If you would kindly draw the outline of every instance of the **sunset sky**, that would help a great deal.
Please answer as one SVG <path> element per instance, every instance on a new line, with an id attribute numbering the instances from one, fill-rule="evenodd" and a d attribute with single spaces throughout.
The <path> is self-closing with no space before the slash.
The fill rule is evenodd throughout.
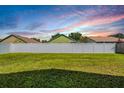
<path id="1" fill-rule="evenodd" d="M 124 6 L 90 6 L 92 5 L 86 6 L 84 5 L 80 6 L 76 5 L 72 6 L 68 5 L 69 6 L 48 6 L 46 5 L 38 6 L 34 5 L 36 6 L 0 6 L 0 36 L 1 38 L 10 34 L 16 34 L 29 37 L 37 37 L 43 39 L 49 39 L 51 35 L 55 34 L 56 33 L 61 33 L 67 35 L 68 33 L 75 32 L 79 32 L 86 36 L 106 36 L 111 34 L 120 33 L 124 33 Z"/>

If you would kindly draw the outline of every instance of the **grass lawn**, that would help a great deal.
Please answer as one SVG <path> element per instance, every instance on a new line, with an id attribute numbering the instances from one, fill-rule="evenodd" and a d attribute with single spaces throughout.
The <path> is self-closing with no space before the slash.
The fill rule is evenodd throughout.
<path id="1" fill-rule="evenodd" d="M 0 87 L 124 87 L 124 55 L 122 54 L 41 54 L 21 53 L 15 53 L 13 54 L 1 54 L 0 57 Z"/>

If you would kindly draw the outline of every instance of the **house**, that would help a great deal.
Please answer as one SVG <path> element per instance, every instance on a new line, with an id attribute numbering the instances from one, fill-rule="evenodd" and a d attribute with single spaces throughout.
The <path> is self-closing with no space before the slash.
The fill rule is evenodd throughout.
<path id="1" fill-rule="evenodd" d="M 83 37 L 82 40 L 82 42 L 87 43 L 111 43 L 124 42 L 124 39 L 120 39 L 113 37 Z"/>
<path id="2" fill-rule="evenodd" d="M 72 43 L 76 42 L 76 41 L 62 34 L 58 36 L 54 38 L 53 38 L 48 42 L 50 43 Z"/>
<path id="3" fill-rule="evenodd" d="M 17 35 L 9 35 L 9 36 L 1 40 L 0 43 L 41 43 L 39 41 L 29 38 Z"/>

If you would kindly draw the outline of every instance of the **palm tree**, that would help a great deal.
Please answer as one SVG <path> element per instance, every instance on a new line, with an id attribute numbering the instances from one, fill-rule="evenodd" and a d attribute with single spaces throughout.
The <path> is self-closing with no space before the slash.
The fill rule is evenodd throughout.
<path id="1" fill-rule="evenodd" d="M 112 37 L 118 38 L 118 42 L 121 42 L 121 39 L 124 38 L 124 34 L 120 33 L 116 33 L 118 34 L 110 35 Z"/>

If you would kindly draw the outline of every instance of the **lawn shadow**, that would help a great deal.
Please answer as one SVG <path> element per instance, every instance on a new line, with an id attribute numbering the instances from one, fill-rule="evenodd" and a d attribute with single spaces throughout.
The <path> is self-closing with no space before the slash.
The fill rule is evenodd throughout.
<path id="1" fill-rule="evenodd" d="M 64 70 L 56 69 L 48 69 L 44 70 L 38 70 L 32 71 L 22 72 L 7 74 L 0 74 L 0 87 L 3 88 L 31 88 L 29 87 L 38 88 L 113 88 L 111 87 L 119 88 L 124 87 L 124 77 L 122 76 L 116 76 L 104 75 L 92 73 L 90 73 L 75 71 Z"/>

